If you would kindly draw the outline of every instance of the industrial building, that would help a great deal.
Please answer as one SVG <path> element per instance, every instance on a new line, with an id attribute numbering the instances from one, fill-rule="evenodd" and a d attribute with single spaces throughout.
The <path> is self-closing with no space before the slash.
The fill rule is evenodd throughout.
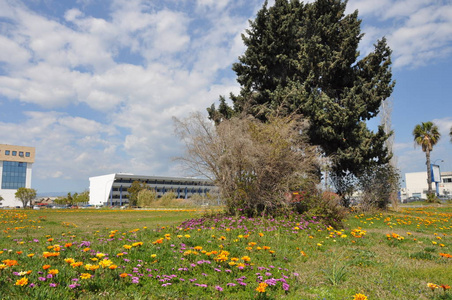
<path id="1" fill-rule="evenodd" d="M 425 199 L 427 198 L 428 185 L 427 178 L 427 172 L 422 172 L 405 173 L 405 180 L 406 188 L 402 189 L 402 200 L 411 197 L 417 197 Z M 451 196 L 452 188 L 452 172 L 439 172 L 441 176 L 433 176 L 432 189 L 435 192 L 439 195 Z"/>
<path id="2" fill-rule="evenodd" d="M 145 176 L 141 175 L 135 175 L 127 173 L 116 173 L 99 176 L 89 178 L 90 184 L 89 191 L 90 197 L 89 204 L 93 205 L 120 206 L 128 204 L 128 194 L 127 190 L 135 180 L 146 184 L 149 189 L 154 189 L 159 197 L 170 191 L 175 193 L 177 198 L 188 199 L 194 194 L 199 194 L 204 195 L 212 190 L 215 186 L 209 181 L 205 179 L 178 177 Z"/>
<path id="3" fill-rule="evenodd" d="M 1 184 L 0 191 L 0 196 L 4 199 L 0 201 L 0 207 L 11 207 L 22 206 L 22 203 L 15 198 L 15 194 L 19 188 L 23 187 L 27 188 L 31 188 L 32 170 L 32 166 L 35 160 L 35 148 L 31 147 L 0 144 L 0 180 Z"/>

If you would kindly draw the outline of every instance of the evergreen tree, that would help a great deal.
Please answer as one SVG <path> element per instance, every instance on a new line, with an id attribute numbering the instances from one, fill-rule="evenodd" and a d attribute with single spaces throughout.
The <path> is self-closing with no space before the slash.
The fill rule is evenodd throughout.
<path id="1" fill-rule="evenodd" d="M 223 96 L 218 110 L 213 104 L 208 110 L 209 117 L 217 123 L 224 119 L 240 113 L 248 113 L 265 122 L 269 115 L 280 115 L 301 114 L 310 120 L 309 136 L 312 143 L 321 146 L 326 155 L 333 155 L 337 160 L 333 170 L 338 176 L 350 173 L 357 175 L 369 166 L 387 163 L 390 156 L 384 144 L 391 133 L 387 134 L 381 125 L 375 133 L 367 128 L 366 121 L 378 115 L 380 105 L 392 92 L 394 84 L 392 80 L 390 50 L 384 38 L 376 43 L 372 52 L 359 60 L 358 45 L 362 37 L 357 11 L 345 16 L 346 2 L 339 0 L 318 0 L 312 3 L 305 4 L 297 0 L 276 0 L 274 6 L 268 7 L 266 2 L 254 21 L 250 21 L 250 29 L 242 37 L 247 50 L 232 67 L 242 88 L 239 95 L 230 95 L 234 107 L 228 107 Z"/>

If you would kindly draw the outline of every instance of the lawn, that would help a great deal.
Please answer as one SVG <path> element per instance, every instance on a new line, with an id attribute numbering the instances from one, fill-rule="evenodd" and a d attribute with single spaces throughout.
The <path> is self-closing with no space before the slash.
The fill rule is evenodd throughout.
<path id="1" fill-rule="evenodd" d="M 443 205 L 418 208 L 401 207 L 394 211 L 366 214 L 351 212 L 341 229 L 335 229 L 321 224 L 317 219 L 305 220 L 299 216 L 291 215 L 280 219 L 233 217 L 205 217 L 204 210 L 0 210 L 0 294 L 2 299 L 210 299 L 364 299 L 364 294 L 369 299 L 452 299 L 452 294 L 448 287 L 452 282 L 452 205 Z"/>

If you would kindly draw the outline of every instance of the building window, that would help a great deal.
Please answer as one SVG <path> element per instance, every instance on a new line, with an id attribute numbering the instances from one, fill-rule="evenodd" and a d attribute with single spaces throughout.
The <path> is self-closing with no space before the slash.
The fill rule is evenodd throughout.
<path id="1" fill-rule="evenodd" d="M 12 151 L 12 156 L 17 156 L 17 151 Z"/>
<path id="2" fill-rule="evenodd" d="M 19 154 L 20 157 L 23 157 L 24 156 L 24 152 L 20 151 Z"/>
<path id="3" fill-rule="evenodd" d="M 443 183 L 452 183 L 452 178 L 443 178 Z"/>
<path id="4" fill-rule="evenodd" d="M 10 155 L 10 150 L 5 150 L 5 155 Z"/>
<path id="5" fill-rule="evenodd" d="M 30 157 L 30 152 L 26 152 L 25 155 L 26 157 Z"/>
<path id="6" fill-rule="evenodd" d="M 27 164 L 22 162 L 18 162 L 4 161 L 3 164 L 2 176 L 1 189 L 17 189 L 21 187 L 25 187 L 26 179 Z"/>

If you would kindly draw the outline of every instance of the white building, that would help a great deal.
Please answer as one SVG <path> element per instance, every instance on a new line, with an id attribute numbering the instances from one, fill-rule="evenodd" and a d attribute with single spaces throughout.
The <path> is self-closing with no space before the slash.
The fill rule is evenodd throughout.
<path id="1" fill-rule="evenodd" d="M 192 194 L 199 194 L 204 195 L 215 187 L 210 181 L 203 179 L 171 177 L 149 176 L 136 175 L 125 173 L 116 173 L 99 176 L 89 178 L 90 184 L 89 192 L 90 197 L 89 204 L 96 205 L 121 206 L 128 203 L 128 194 L 127 190 L 134 181 L 144 182 L 150 188 L 155 190 L 158 196 L 161 196 L 167 192 L 173 191 L 178 198 L 188 199 Z"/>
<path id="2" fill-rule="evenodd" d="M 35 157 L 35 148 L 31 147 L 19 146 L 0 144 L 0 196 L 4 199 L 0 201 L 0 207 L 11 207 L 22 206 L 22 202 L 16 200 L 15 195 L 17 189 L 22 187 L 31 188 L 32 168 Z"/>
<path id="3" fill-rule="evenodd" d="M 422 172 L 405 173 L 405 178 L 406 188 L 402 192 L 402 199 L 405 199 L 409 197 L 415 196 L 426 199 L 427 197 L 428 186 L 427 177 L 427 172 Z M 441 172 L 440 182 L 438 182 L 438 187 L 439 195 L 451 195 L 452 191 L 452 172 Z M 436 186 L 435 182 L 432 182 L 432 190 L 436 193 Z"/>

